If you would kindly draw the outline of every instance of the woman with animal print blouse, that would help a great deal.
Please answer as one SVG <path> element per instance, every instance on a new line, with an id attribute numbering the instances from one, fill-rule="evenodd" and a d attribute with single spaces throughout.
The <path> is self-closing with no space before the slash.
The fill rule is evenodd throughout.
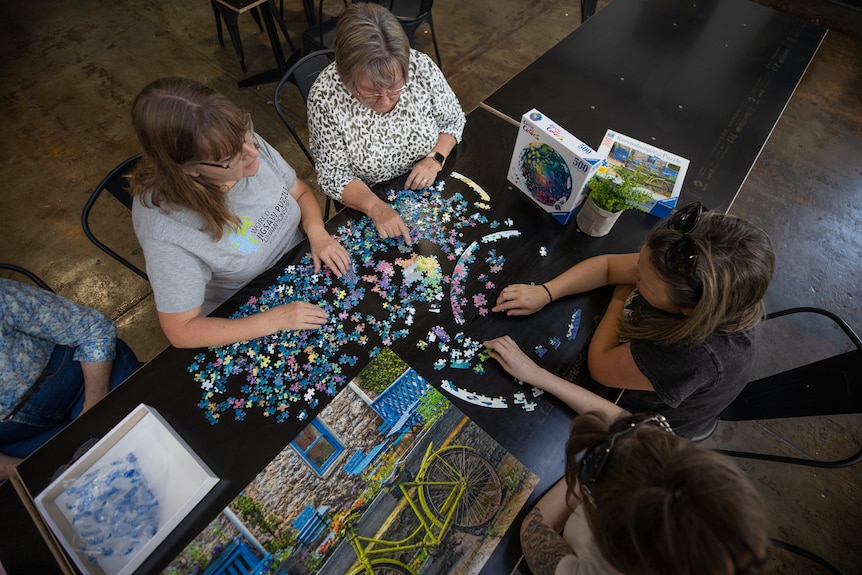
<path id="1" fill-rule="evenodd" d="M 382 238 L 401 236 L 410 244 L 410 232 L 398 213 L 371 190 L 369 186 L 407 174 L 406 188 L 421 189 L 433 184 L 447 157 L 460 139 L 466 119 L 457 99 L 440 70 L 427 55 L 412 49 L 400 23 L 391 12 L 375 3 L 354 3 L 339 16 L 334 44 L 335 62 L 324 70 L 313 85 L 308 98 L 308 117 L 311 149 L 315 158 L 319 184 L 327 195 L 371 217 Z"/>

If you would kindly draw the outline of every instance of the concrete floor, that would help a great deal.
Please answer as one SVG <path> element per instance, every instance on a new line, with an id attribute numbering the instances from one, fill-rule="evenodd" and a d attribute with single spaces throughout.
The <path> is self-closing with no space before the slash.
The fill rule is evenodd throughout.
<path id="1" fill-rule="evenodd" d="M 117 321 L 122 336 L 144 361 L 152 358 L 167 345 L 156 320 L 149 285 L 102 253 L 82 235 L 79 214 L 92 189 L 117 162 L 139 151 L 127 117 L 132 100 L 143 85 L 160 76 L 181 75 L 198 79 L 225 93 L 254 114 L 256 129 L 285 155 L 305 180 L 313 181 L 310 167 L 278 120 L 272 105 L 273 83 L 238 92 L 236 82 L 244 76 L 230 46 L 218 47 L 210 3 L 155 0 L 91 3 L 69 0 L 30 2 L 7 0 L 0 5 L 0 100 L 6 110 L 0 145 L 0 166 L 7 185 L 0 197 L 0 261 L 30 268 L 66 297 L 96 308 Z M 770 310 L 800 305 L 822 306 L 838 313 L 862 331 L 862 315 L 857 278 L 862 260 L 862 160 L 862 13 L 824 0 L 759 0 L 765 4 L 817 22 L 831 29 L 730 211 L 752 220 L 770 233 L 778 250 L 778 269 L 767 299 Z M 507 80 L 580 24 L 579 3 L 550 0 L 476 0 L 472 2 L 437 0 L 434 14 L 444 71 L 467 112 Z M 739 460 L 764 493 L 771 510 L 777 537 L 821 554 L 849 573 L 862 573 L 862 467 L 832 470 Z M 707 445 L 838 459 L 862 446 L 862 426 L 855 415 L 762 422 L 722 423 Z M 849 349 L 832 327 L 811 321 L 778 326 L 763 357 L 782 370 L 790 357 L 824 356 Z M 93 222 L 97 233 L 142 265 L 127 213 L 107 199 Z M 249 15 L 240 18 L 248 70 L 253 74 L 273 65 L 271 50 Z M 299 0 L 285 1 L 285 19 L 297 43 L 304 23 Z M 782 553 L 772 571 L 782 573 L 812 573 L 817 569 Z M 433 55 L 429 36 L 420 32 L 416 46 Z M 294 117 L 304 134 L 304 113 Z M 290 108 L 303 110 L 298 95 Z"/>

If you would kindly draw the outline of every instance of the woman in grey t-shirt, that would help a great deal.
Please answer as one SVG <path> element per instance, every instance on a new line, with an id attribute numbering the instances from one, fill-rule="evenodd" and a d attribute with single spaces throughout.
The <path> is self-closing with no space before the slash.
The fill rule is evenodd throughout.
<path id="1" fill-rule="evenodd" d="M 248 282 L 276 263 L 282 255 L 302 240 L 302 229 L 309 238 L 316 273 L 324 264 L 340 275 L 347 271 L 350 259 L 345 249 L 325 230 L 319 206 L 311 188 L 299 179 L 279 153 L 254 132 L 250 116 L 224 96 L 195 81 L 181 78 L 163 78 L 148 85 L 137 97 L 132 110 L 133 124 L 145 153 L 131 179 L 130 190 L 134 198 L 133 223 L 144 253 L 161 326 L 172 345 L 179 347 L 200 347 L 222 345 L 272 334 L 280 330 L 317 329 L 327 321 L 327 312 L 310 302 L 296 301 L 243 318 L 225 319 L 206 315 Z"/>

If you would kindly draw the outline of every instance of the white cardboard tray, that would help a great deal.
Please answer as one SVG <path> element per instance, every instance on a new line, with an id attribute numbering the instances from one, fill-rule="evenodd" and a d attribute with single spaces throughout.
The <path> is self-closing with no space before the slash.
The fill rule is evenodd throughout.
<path id="1" fill-rule="evenodd" d="M 84 574 L 101 575 L 126 575 L 132 573 L 144 560 L 203 498 L 219 480 L 153 408 L 141 404 L 34 499 L 36 506 L 49 527 L 78 567 Z M 76 496 L 67 493 L 67 485 L 88 473 L 101 471 L 111 467 L 112 462 L 126 458 L 130 452 L 137 458 L 137 466 L 158 503 L 158 528 L 151 538 L 137 542 L 129 553 L 95 557 L 92 561 L 81 549 L 79 534 L 72 523 L 73 511 L 69 511 L 69 504 L 75 502 Z"/>

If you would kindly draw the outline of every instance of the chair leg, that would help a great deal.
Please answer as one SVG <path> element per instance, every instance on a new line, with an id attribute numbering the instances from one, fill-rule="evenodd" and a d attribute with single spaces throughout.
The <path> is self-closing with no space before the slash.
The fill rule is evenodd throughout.
<path id="1" fill-rule="evenodd" d="M 252 17 L 257 24 L 259 29 L 259 32 L 263 32 L 263 26 L 261 21 L 261 17 L 257 7 L 255 7 L 250 10 Z"/>
<path id="2" fill-rule="evenodd" d="M 273 0 L 270 0 L 272 14 L 281 30 L 288 44 L 293 52 L 295 52 L 296 48 L 290 37 L 284 21 L 280 13 L 275 10 L 275 6 Z"/>
<path id="3" fill-rule="evenodd" d="M 234 11 L 228 8 L 224 8 L 217 4 L 219 12 L 227 27 L 232 43 L 241 66 L 242 71 L 246 74 L 247 70 L 244 60 L 244 56 L 238 24 L 238 14 Z"/>
<path id="4" fill-rule="evenodd" d="M 222 24 L 222 20 L 218 9 L 214 0 L 211 0 L 211 2 L 215 20 L 218 40 L 221 47 L 224 47 L 223 33 Z"/>

